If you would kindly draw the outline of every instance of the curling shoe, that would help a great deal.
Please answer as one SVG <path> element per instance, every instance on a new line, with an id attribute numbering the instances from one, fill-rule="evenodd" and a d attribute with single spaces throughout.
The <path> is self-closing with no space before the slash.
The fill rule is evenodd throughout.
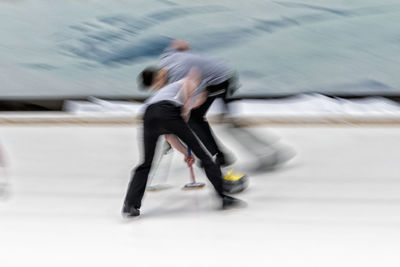
<path id="1" fill-rule="evenodd" d="M 139 209 L 132 206 L 127 206 L 129 205 L 124 204 L 122 211 L 122 216 L 125 217 L 136 217 L 140 215 L 140 211 Z"/>
<path id="2" fill-rule="evenodd" d="M 244 206 L 245 202 L 239 199 L 235 198 L 225 195 L 222 198 L 222 209 L 225 210 L 235 208 L 239 208 L 243 206 Z"/>

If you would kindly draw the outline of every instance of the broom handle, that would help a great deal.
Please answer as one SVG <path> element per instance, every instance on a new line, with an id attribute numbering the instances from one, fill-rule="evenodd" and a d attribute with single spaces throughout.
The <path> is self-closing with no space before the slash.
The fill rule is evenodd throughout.
<path id="1" fill-rule="evenodd" d="M 195 178 L 193 167 L 194 166 L 190 166 L 190 171 L 192 183 L 196 183 Z M 191 151 L 189 147 L 188 149 L 188 157 L 192 156 L 191 155 Z"/>

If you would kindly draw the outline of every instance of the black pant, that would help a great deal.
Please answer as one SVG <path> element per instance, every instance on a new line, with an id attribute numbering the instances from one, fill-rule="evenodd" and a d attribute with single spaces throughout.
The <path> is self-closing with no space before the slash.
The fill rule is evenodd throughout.
<path id="1" fill-rule="evenodd" d="M 136 168 L 129 185 L 125 200 L 125 204 L 136 208 L 140 208 L 142 199 L 144 194 L 147 181 L 154 155 L 157 141 L 160 135 L 167 134 L 174 134 L 187 145 L 202 162 L 207 176 L 220 196 L 223 196 L 222 179 L 221 169 L 214 163 L 209 155 L 204 151 L 199 142 L 187 124 L 181 116 L 181 108 L 176 106 L 170 102 L 166 101 L 162 101 L 149 106 L 146 111 L 143 118 L 144 122 L 143 132 L 144 142 L 144 161 Z"/>
<path id="2" fill-rule="evenodd" d="M 221 150 L 215 139 L 214 135 L 207 120 L 205 116 L 208 110 L 215 99 L 220 98 L 224 101 L 224 108 L 227 109 L 227 102 L 228 104 L 227 95 L 230 84 L 230 80 L 227 80 L 219 84 L 210 86 L 205 89 L 209 92 L 209 96 L 203 104 L 199 107 L 191 111 L 191 115 L 189 121 L 189 125 L 193 130 L 210 153 L 214 155 L 221 152 Z"/>

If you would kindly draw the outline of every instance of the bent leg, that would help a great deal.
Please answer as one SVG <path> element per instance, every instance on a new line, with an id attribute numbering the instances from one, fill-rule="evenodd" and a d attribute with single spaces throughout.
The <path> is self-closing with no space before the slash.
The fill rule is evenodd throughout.
<path id="1" fill-rule="evenodd" d="M 202 162 L 204 167 L 205 173 L 219 195 L 222 196 L 223 194 L 222 176 L 220 168 L 213 161 L 206 151 L 205 152 L 200 143 L 187 124 L 181 118 L 180 120 L 170 121 L 168 123 L 168 129 L 185 143 Z"/>
<path id="2" fill-rule="evenodd" d="M 215 139 L 215 137 L 209 124 L 205 117 L 206 114 L 209 108 L 215 99 L 214 97 L 210 97 L 198 108 L 192 110 L 190 118 L 188 123 L 190 127 L 196 134 L 207 149 L 211 155 L 214 155 L 221 152 L 219 147 Z"/>

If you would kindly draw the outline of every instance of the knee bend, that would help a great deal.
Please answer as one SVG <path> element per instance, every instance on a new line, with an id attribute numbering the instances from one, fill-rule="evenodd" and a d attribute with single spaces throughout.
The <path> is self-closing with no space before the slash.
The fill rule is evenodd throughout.
<path id="1" fill-rule="evenodd" d="M 150 170 L 151 166 L 151 163 L 145 162 L 144 162 L 138 166 L 135 170 L 135 171 L 139 171 L 146 170 L 146 169 Z"/>
<path id="2" fill-rule="evenodd" d="M 207 157 L 207 158 L 201 160 L 201 162 L 204 168 L 215 167 L 216 165 L 211 159 Z"/>

